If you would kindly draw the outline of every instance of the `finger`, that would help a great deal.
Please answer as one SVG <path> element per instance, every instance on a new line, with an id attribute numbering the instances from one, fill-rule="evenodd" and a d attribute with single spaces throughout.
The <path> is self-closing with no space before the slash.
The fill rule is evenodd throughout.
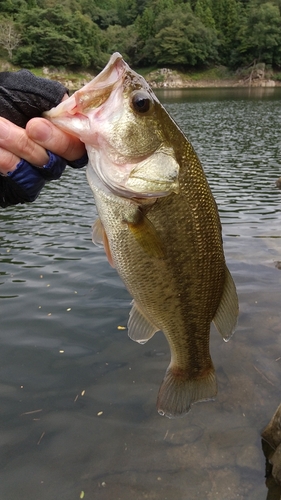
<path id="1" fill-rule="evenodd" d="M 0 148 L 0 174 L 5 175 L 6 175 L 10 172 L 15 171 L 16 167 L 20 160 L 20 158 L 9 151 L 6 150 L 2 148 Z"/>
<path id="2" fill-rule="evenodd" d="M 1 117 L 0 118 L 0 147 L 8 151 L 34 165 L 38 166 L 42 166 L 48 162 L 48 156 L 46 150 L 35 142 L 30 139 L 24 129 Z"/>
<path id="3" fill-rule="evenodd" d="M 43 118 L 33 118 L 27 123 L 26 130 L 29 137 L 31 139 L 43 147 L 64 158 L 67 160 L 72 161 L 82 157 L 85 153 L 85 146 L 80 140 L 62 131 L 47 120 Z"/>

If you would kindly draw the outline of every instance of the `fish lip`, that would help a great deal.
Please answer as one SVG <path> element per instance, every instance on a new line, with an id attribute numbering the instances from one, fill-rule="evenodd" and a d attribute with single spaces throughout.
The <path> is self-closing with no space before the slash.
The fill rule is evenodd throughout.
<path id="1" fill-rule="evenodd" d="M 105 88 L 113 84 L 117 83 L 124 74 L 127 67 L 127 65 L 123 59 L 122 55 L 118 52 L 115 52 L 110 58 L 107 64 L 103 70 L 93 79 L 92 83 L 93 87 L 98 88 Z"/>

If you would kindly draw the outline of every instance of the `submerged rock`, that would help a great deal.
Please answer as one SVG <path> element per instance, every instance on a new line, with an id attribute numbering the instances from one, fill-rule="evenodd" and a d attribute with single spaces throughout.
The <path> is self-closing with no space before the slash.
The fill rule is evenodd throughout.
<path id="1" fill-rule="evenodd" d="M 277 409 L 268 425 L 265 428 L 262 433 L 262 438 L 270 445 L 271 449 L 266 454 L 269 461 L 272 466 L 272 475 L 277 483 L 281 485 L 281 403 Z"/>

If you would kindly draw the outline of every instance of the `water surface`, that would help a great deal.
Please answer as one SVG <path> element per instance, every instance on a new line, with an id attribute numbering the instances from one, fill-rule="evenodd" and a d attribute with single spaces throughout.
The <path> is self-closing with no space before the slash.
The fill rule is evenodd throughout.
<path id="1" fill-rule="evenodd" d="M 241 311 L 237 331 L 229 343 L 224 343 L 213 328 L 211 334 L 211 352 L 217 372 L 219 392 L 216 401 L 194 405 L 191 412 L 182 419 L 171 420 L 158 416 L 155 406 L 158 389 L 169 361 L 169 349 L 163 334 L 159 332 L 143 347 L 129 340 L 125 329 L 131 299 L 115 272 L 108 264 L 102 250 L 93 246 L 91 239 L 91 225 L 96 215 L 93 199 L 83 172 L 69 169 L 59 182 L 51 183 L 33 205 L 12 207 L 1 211 L 0 286 L 1 325 L 0 334 L 0 497 L 7 500 L 79 500 L 82 491 L 85 499 L 117 500 L 148 499 L 154 500 L 239 499 L 266 500 L 268 492 L 265 482 L 265 461 L 261 447 L 260 433 L 281 401 L 280 384 L 281 349 L 280 327 L 281 275 L 277 262 L 281 261 L 280 192 L 274 184 L 281 175 L 281 94 L 280 89 L 198 89 L 183 91 L 159 91 L 158 96 L 192 142 L 202 162 L 220 211 L 227 262 L 237 285 Z"/>

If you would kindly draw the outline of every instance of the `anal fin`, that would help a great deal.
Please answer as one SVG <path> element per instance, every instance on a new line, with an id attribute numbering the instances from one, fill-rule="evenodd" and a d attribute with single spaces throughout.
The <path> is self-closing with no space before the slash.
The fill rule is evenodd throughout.
<path id="1" fill-rule="evenodd" d="M 227 267 L 226 268 L 226 274 L 224 288 L 220 303 L 213 319 L 213 322 L 218 331 L 226 342 L 230 339 L 234 332 L 237 322 L 239 310 L 238 299 L 235 285 L 232 277 Z"/>
<path id="2" fill-rule="evenodd" d="M 131 339 L 141 344 L 145 344 L 159 329 L 150 322 L 145 315 L 138 306 L 135 301 L 132 301 L 132 308 L 129 315 L 128 326 L 128 334 Z"/>

